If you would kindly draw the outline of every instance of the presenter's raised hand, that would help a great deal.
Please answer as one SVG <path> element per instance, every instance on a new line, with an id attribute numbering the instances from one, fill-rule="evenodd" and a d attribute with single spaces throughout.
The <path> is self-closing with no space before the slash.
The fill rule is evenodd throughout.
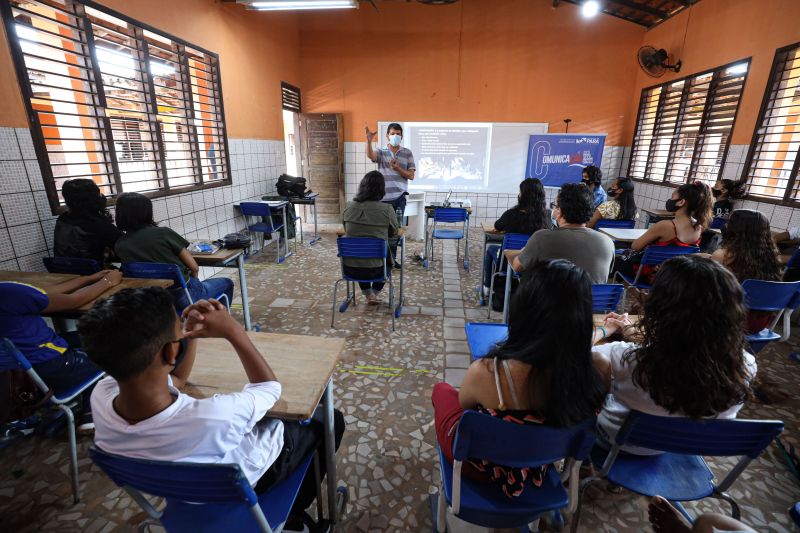
<path id="1" fill-rule="evenodd" d="M 377 133 L 377 131 L 373 132 L 370 131 L 368 126 L 365 123 L 365 128 L 366 138 L 368 142 L 372 142 L 374 139 Z"/>

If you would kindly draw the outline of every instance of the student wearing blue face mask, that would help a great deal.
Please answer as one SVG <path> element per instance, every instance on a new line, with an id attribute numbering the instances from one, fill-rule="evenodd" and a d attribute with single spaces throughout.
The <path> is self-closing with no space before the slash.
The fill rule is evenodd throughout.
<path id="1" fill-rule="evenodd" d="M 398 226 L 402 226 L 402 219 L 405 208 L 409 181 L 414 179 L 416 167 L 413 155 L 410 149 L 401 146 L 403 132 L 402 125 L 395 123 L 390 123 L 387 129 L 387 148 L 373 148 L 372 144 L 378 132 L 371 132 L 365 124 L 366 140 L 366 154 L 369 159 L 377 164 L 377 170 L 384 176 L 386 192 L 382 201 L 391 205 L 398 218 Z M 390 239 L 391 257 L 396 258 L 397 239 Z M 395 262 L 395 267 L 399 269 L 399 263 Z"/>

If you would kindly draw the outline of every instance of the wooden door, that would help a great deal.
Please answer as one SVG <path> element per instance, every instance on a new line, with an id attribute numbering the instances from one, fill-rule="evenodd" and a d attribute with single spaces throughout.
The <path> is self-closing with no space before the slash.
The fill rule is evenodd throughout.
<path id="1" fill-rule="evenodd" d="M 307 187 L 320 194 L 317 200 L 317 211 L 320 224 L 340 224 L 345 203 L 344 186 L 344 147 L 342 114 L 316 114 L 302 113 L 300 117 L 302 156 L 302 174 L 307 180 Z"/>

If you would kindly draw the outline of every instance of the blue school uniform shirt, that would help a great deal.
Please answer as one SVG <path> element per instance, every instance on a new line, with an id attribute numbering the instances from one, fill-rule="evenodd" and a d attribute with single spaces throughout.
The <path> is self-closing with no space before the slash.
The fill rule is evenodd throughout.
<path id="1" fill-rule="evenodd" d="M 68 348 L 67 342 L 56 334 L 47 324 L 40 314 L 49 304 L 49 299 L 45 291 L 27 284 L 15 282 L 0 282 L 0 337 L 9 338 L 31 364 L 38 364 L 61 356 Z M 0 362 L 0 367 L 7 368 L 17 366 L 14 362 L 4 360 Z"/>

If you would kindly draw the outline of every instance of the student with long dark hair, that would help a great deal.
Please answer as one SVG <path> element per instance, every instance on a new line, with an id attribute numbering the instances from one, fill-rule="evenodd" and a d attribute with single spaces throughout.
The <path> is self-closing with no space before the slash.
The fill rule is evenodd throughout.
<path id="1" fill-rule="evenodd" d="M 764 215 L 754 210 L 740 209 L 732 212 L 727 223 L 721 230 L 723 240 L 721 245 L 710 257 L 729 269 L 740 282 L 749 279 L 772 281 L 780 281 L 782 277 L 782 269 L 779 262 L 778 249 L 772 237 L 769 221 Z M 746 330 L 750 333 L 757 333 L 768 326 L 774 314 L 769 312 L 754 312 L 748 312 Z"/>
<path id="2" fill-rule="evenodd" d="M 569 427 L 593 415 L 602 403 L 607 389 L 601 373 L 593 364 L 592 344 L 616 331 L 616 323 L 606 328 L 594 328 L 592 312 L 591 278 L 584 270 L 565 260 L 554 260 L 536 264 L 532 269 L 530 279 L 522 284 L 512 298 L 508 337 L 485 357 L 472 363 L 466 374 L 460 392 L 445 382 L 435 385 L 432 397 L 437 437 L 440 447 L 448 461 L 452 462 L 457 425 L 465 409 L 471 409 L 518 424 L 542 424 L 555 427 Z M 497 483 L 508 497 L 518 497 L 528 485 L 541 485 L 545 468 L 523 469 L 492 465 L 480 460 L 472 460 L 464 465 L 464 473 L 477 480 Z"/>
<path id="3" fill-rule="evenodd" d="M 712 217 L 712 197 L 709 186 L 699 181 L 675 187 L 670 199 L 666 201 L 665 209 L 675 214 L 674 218 L 660 221 L 654 224 L 640 237 L 631 244 L 631 250 L 641 252 L 648 246 L 699 246 L 703 230 L 709 227 Z M 635 276 L 639 268 L 640 254 L 633 254 L 625 259 L 618 259 L 615 263 L 616 270 L 631 277 Z M 652 283 L 655 270 L 648 266 L 644 266 L 640 279 L 645 279 Z"/>
<path id="4" fill-rule="evenodd" d="M 713 207 L 713 216 L 716 218 L 728 218 L 734 209 L 734 205 L 733 201 L 741 198 L 743 194 L 743 188 L 741 184 L 730 179 L 722 179 L 717 182 L 711 190 L 713 196 L 715 200 Z"/>
<path id="5" fill-rule="evenodd" d="M 602 219 L 615 220 L 635 220 L 637 217 L 637 209 L 634 196 L 634 181 L 624 176 L 612 181 L 612 183 L 608 190 L 608 194 L 609 200 L 597 206 L 592 218 L 587 225 L 587 227 L 594 228 L 597 222 Z"/>
<path id="6" fill-rule="evenodd" d="M 746 351 L 747 346 L 742 329 L 746 314 L 742 288 L 731 272 L 713 260 L 695 255 L 676 257 L 665 262 L 657 272 L 638 325 L 632 326 L 625 316 L 613 314 L 606 320 L 621 330 L 624 340 L 595 347 L 595 352 L 609 361 L 609 378 L 614 385 L 598 418 L 598 435 L 607 443 L 613 443 L 617 432 L 631 409 L 659 416 L 689 417 L 693 419 L 714 418 L 733 419 L 750 395 L 750 382 L 756 374 L 755 358 Z M 655 453 L 647 449 L 631 447 L 625 451 L 642 455 Z"/>
<path id="7" fill-rule="evenodd" d="M 361 180 L 357 194 L 352 202 L 347 203 L 342 216 L 347 237 L 372 237 L 387 240 L 397 235 L 399 228 L 399 222 L 392 205 L 381 201 L 385 194 L 385 179 L 380 171 L 370 171 Z M 387 272 L 383 271 L 383 259 L 344 258 L 344 271 L 349 276 L 362 279 L 376 279 L 391 274 L 392 258 L 390 254 L 387 258 Z M 358 282 L 361 289 L 369 304 L 378 304 L 380 293 L 384 286 L 385 282 Z"/>
<path id="8" fill-rule="evenodd" d="M 227 277 L 210 278 L 203 281 L 198 280 L 199 267 L 187 248 L 190 243 L 170 228 L 158 226 L 154 221 L 152 203 L 149 198 L 139 193 L 122 193 L 118 198 L 116 205 L 116 216 L 118 227 L 126 234 L 116 243 L 115 250 L 119 258 L 124 262 L 137 262 L 170 263 L 178 266 L 188 286 L 188 290 L 193 301 L 218 297 L 223 292 L 231 303 L 234 283 Z M 178 286 L 172 286 L 170 290 L 174 298 L 177 309 L 182 310 L 191 304 L 184 290 Z"/>
<path id="9" fill-rule="evenodd" d="M 494 223 L 495 230 L 507 233 L 516 233 L 530 235 L 542 229 L 552 229 L 552 218 L 551 211 L 546 208 L 545 191 L 542 183 L 538 178 L 524 179 L 520 184 L 517 204 L 503 213 L 501 217 Z M 484 261 L 484 277 L 483 281 L 484 293 L 488 294 L 491 278 L 492 263 L 497 264 L 499 257 L 500 245 L 488 245 Z"/>
<path id="10" fill-rule="evenodd" d="M 106 208 L 106 199 L 92 179 L 79 178 L 66 181 L 61 191 L 68 210 L 61 214 L 57 219 L 54 231 L 54 255 L 58 257 L 68 257 L 94 259 L 101 266 L 108 263 L 113 256 L 114 245 L 123 233 L 114 225 L 111 214 Z"/>

